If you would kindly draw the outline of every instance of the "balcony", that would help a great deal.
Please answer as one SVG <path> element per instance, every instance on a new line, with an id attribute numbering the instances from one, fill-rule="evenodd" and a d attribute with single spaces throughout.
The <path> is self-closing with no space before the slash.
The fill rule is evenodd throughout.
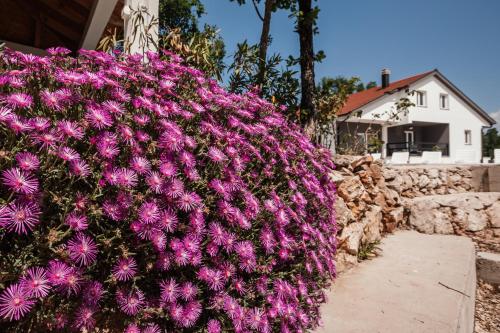
<path id="1" fill-rule="evenodd" d="M 449 156 L 449 143 L 424 142 L 389 142 L 386 146 L 388 156 L 391 156 L 393 152 L 409 152 L 411 156 L 421 156 L 423 151 L 441 151 L 443 156 Z"/>

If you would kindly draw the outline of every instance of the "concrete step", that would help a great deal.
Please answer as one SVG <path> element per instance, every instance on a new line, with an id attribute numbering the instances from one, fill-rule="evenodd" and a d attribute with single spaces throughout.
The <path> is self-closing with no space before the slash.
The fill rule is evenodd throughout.
<path id="1" fill-rule="evenodd" d="M 488 283 L 500 285 L 500 253 L 478 252 L 477 257 L 477 274 L 478 278 Z"/>
<path id="2" fill-rule="evenodd" d="M 420 332 L 473 332 L 476 279 L 475 262 L 475 249 L 471 240 L 465 237 L 442 235 L 427 235 L 412 231 L 400 231 L 384 239 L 381 244 L 382 256 L 361 264 L 354 269 L 340 276 L 329 293 L 329 301 L 322 308 L 322 315 L 324 326 L 315 332 L 333 333 Z"/>

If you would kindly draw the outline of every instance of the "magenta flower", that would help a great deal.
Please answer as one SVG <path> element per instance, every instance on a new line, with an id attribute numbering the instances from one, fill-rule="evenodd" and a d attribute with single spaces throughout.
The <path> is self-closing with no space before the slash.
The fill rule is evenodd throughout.
<path id="1" fill-rule="evenodd" d="M 94 307 L 88 306 L 83 306 L 79 308 L 78 308 L 76 312 L 74 326 L 80 329 L 92 330 L 94 327 L 96 322 L 94 317 L 95 311 Z"/>
<path id="2" fill-rule="evenodd" d="M 82 286 L 83 280 L 81 273 L 81 271 L 77 269 L 72 267 L 68 272 L 65 277 L 61 284 L 58 285 L 57 289 L 68 296 L 72 295 L 78 295 Z"/>
<path id="3" fill-rule="evenodd" d="M 126 168 L 122 168 L 118 171 L 117 176 L 117 182 L 120 186 L 129 188 L 131 187 L 135 187 L 137 183 L 138 179 L 137 174 L 132 170 Z"/>
<path id="4" fill-rule="evenodd" d="M 97 253 L 97 247 L 92 239 L 88 236 L 82 233 L 79 233 L 67 243 L 67 247 L 70 258 L 77 264 L 81 266 L 86 266 L 91 265 L 95 262 Z"/>
<path id="5" fill-rule="evenodd" d="M 65 136 L 79 140 L 83 138 L 84 136 L 84 130 L 75 122 L 65 120 L 58 122 L 58 127 L 59 131 L 65 135 Z"/>
<path id="6" fill-rule="evenodd" d="M 160 211 L 156 203 L 154 202 L 144 202 L 140 207 L 138 212 L 139 218 L 140 221 L 146 224 L 150 224 L 154 223 L 159 220 L 160 215 Z"/>
<path id="7" fill-rule="evenodd" d="M 22 93 L 14 93 L 6 97 L 6 103 L 13 108 L 31 108 L 32 104 L 33 104 L 33 100 L 32 96 Z"/>
<path id="8" fill-rule="evenodd" d="M 201 199 L 196 193 L 192 192 L 188 193 L 184 193 L 179 197 L 178 201 L 178 205 L 180 209 L 186 212 L 192 211 L 193 210 L 201 204 Z"/>
<path id="9" fill-rule="evenodd" d="M 210 319 L 208 322 L 207 327 L 207 333 L 221 333 L 221 326 L 219 321 L 214 319 Z"/>
<path id="10" fill-rule="evenodd" d="M 13 115 L 14 115 L 11 109 L 4 107 L 0 107 L 0 123 L 8 123 Z"/>
<path id="11" fill-rule="evenodd" d="M 178 223 L 178 219 L 174 211 L 170 210 L 165 210 L 160 213 L 160 215 L 157 224 L 161 229 L 167 232 L 171 233 L 175 231 Z"/>
<path id="12" fill-rule="evenodd" d="M 213 162 L 218 163 L 222 163 L 226 161 L 227 161 L 228 158 L 227 157 L 222 151 L 215 147 L 211 147 L 208 152 L 208 156 Z"/>
<path id="13" fill-rule="evenodd" d="M 76 212 L 72 212 L 66 217 L 65 222 L 66 224 L 70 226 L 70 228 L 76 231 L 82 231 L 88 228 L 88 224 L 87 217 Z"/>
<path id="14" fill-rule="evenodd" d="M 103 286 L 100 282 L 96 281 L 91 281 L 84 286 L 83 298 L 86 304 L 91 305 L 96 305 L 101 301 L 102 297 L 104 294 L 104 290 Z"/>
<path id="15" fill-rule="evenodd" d="M 164 192 L 168 197 L 173 198 L 179 198 L 184 192 L 184 184 L 181 180 L 177 179 L 173 179 L 166 184 L 163 190 L 163 194 Z"/>
<path id="16" fill-rule="evenodd" d="M 145 174 L 150 171 L 151 167 L 151 163 L 145 158 L 141 157 L 134 157 L 131 162 L 131 168 L 139 174 Z"/>
<path id="17" fill-rule="evenodd" d="M 8 231 L 12 231 L 18 234 L 26 234 L 31 231 L 40 222 L 39 218 L 40 212 L 38 206 L 30 202 L 23 203 L 13 202 L 6 206 L 0 206 L 0 226 L 5 227 Z"/>
<path id="18" fill-rule="evenodd" d="M 38 169 L 40 164 L 40 162 L 38 158 L 35 154 L 28 152 L 17 153 L 15 159 L 21 169 L 25 171 L 33 171 Z"/>
<path id="19" fill-rule="evenodd" d="M 125 110 L 123 106 L 119 103 L 114 101 L 108 100 L 109 101 L 105 101 L 102 105 L 104 108 L 104 109 L 113 114 L 120 114 L 124 113 Z"/>
<path id="20" fill-rule="evenodd" d="M 135 260 L 131 257 L 127 258 L 121 258 L 114 267 L 112 271 L 115 278 L 119 281 L 127 281 L 133 278 L 135 275 L 137 271 L 137 265 Z"/>
<path id="21" fill-rule="evenodd" d="M 177 173 L 178 172 L 177 168 L 174 163 L 173 163 L 169 161 L 165 161 L 160 164 L 160 170 L 161 174 L 168 178 L 174 177 Z"/>
<path id="22" fill-rule="evenodd" d="M 59 98 L 58 94 L 54 92 L 50 92 L 49 90 L 45 89 L 40 94 L 40 99 L 41 101 L 47 108 L 57 110 L 55 111 L 59 111 L 62 109 L 62 105 L 59 99 Z"/>
<path id="23" fill-rule="evenodd" d="M 179 287 L 178 285 L 172 277 L 171 279 L 162 281 L 160 284 L 161 296 L 162 301 L 169 303 L 174 303 L 177 299 L 179 296 Z"/>
<path id="24" fill-rule="evenodd" d="M 58 156 L 62 159 L 66 161 L 74 161 L 80 159 L 80 156 L 78 152 L 77 152 L 73 149 L 69 147 L 61 147 L 58 152 Z"/>
<path id="25" fill-rule="evenodd" d="M 191 301 L 196 297 L 198 293 L 198 289 L 193 283 L 189 282 L 185 282 L 180 286 L 179 291 L 180 297 L 185 301 Z"/>
<path id="26" fill-rule="evenodd" d="M 74 160 L 70 162 L 70 170 L 73 175 L 80 177 L 86 177 L 91 173 L 90 168 L 90 167 L 85 161 L 81 160 Z"/>
<path id="27" fill-rule="evenodd" d="M 57 55 L 60 56 L 66 55 L 71 53 L 71 51 L 63 47 L 51 47 L 53 48 L 48 48 L 47 51 L 50 55 L 55 56 Z"/>
<path id="28" fill-rule="evenodd" d="M 117 293 L 116 298 L 121 310 L 125 313 L 129 315 L 135 315 L 141 310 L 144 305 L 144 294 L 139 289 L 135 289 L 128 292 L 120 290 Z"/>
<path id="29" fill-rule="evenodd" d="M 109 112 L 102 108 L 100 108 L 96 106 L 90 106 L 92 107 L 88 107 L 87 111 L 86 118 L 92 125 L 94 127 L 97 129 L 103 129 L 109 127 L 113 124 L 113 120 L 112 117 L 109 113 Z"/>
<path id="30" fill-rule="evenodd" d="M 12 284 L 4 290 L 0 296 L 0 316 L 11 321 L 14 320 L 18 320 L 28 313 L 34 305 L 34 300 L 30 299 L 27 293 L 20 284 Z"/>
<path id="31" fill-rule="evenodd" d="M 134 323 L 132 323 L 128 325 L 124 332 L 125 333 L 141 333 L 141 329 Z"/>
<path id="32" fill-rule="evenodd" d="M 209 234 L 213 242 L 218 245 L 222 245 L 224 243 L 225 235 L 225 229 L 222 227 L 220 223 L 216 222 L 211 222 L 209 228 Z"/>
<path id="33" fill-rule="evenodd" d="M 53 260 L 49 262 L 49 266 L 47 270 L 47 276 L 49 281 L 51 285 L 56 286 L 58 286 L 64 283 L 67 277 L 68 277 L 72 270 L 72 268 L 65 263 L 58 260 Z"/>
<path id="34" fill-rule="evenodd" d="M 21 278 L 20 283 L 21 286 L 26 293 L 28 297 L 40 298 L 47 296 L 50 290 L 50 286 L 45 269 L 40 267 L 34 267 L 27 270 L 24 276 Z"/>
<path id="35" fill-rule="evenodd" d="M 37 191 L 39 186 L 38 181 L 35 177 L 29 174 L 24 171 L 17 168 L 12 168 L 2 172 L 2 179 L 3 183 L 7 186 L 13 191 L 17 193 L 27 194 L 31 194 Z"/>
<path id="36" fill-rule="evenodd" d="M 152 323 L 149 323 L 142 331 L 142 333 L 161 333 L 162 331 L 160 327 L 156 324 Z"/>
<path id="37" fill-rule="evenodd" d="M 160 253 L 157 260 L 156 265 L 157 269 L 160 271 L 166 271 L 170 268 L 172 264 L 171 257 L 166 253 Z"/>
<path id="38" fill-rule="evenodd" d="M 183 317 L 181 321 L 181 326 L 186 327 L 193 327 L 198 319 L 200 315 L 202 310 L 201 303 L 198 301 L 192 301 L 188 303 L 187 303 L 183 310 Z"/>

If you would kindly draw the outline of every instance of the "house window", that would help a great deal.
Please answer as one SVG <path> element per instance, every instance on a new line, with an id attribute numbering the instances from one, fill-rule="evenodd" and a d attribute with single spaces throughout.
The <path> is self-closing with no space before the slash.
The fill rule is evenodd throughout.
<path id="1" fill-rule="evenodd" d="M 416 92 L 417 102 L 417 106 L 424 107 L 427 105 L 426 94 L 426 92 L 424 91 L 418 91 Z"/>
<path id="2" fill-rule="evenodd" d="M 464 135 L 465 133 L 465 144 L 467 145 L 471 145 L 472 143 L 472 141 L 471 130 L 465 130 Z"/>
<path id="3" fill-rule="evenodd" d="M 449 96 L 446 94 L 440 94 L 440 109 L 449 109 Z"/>

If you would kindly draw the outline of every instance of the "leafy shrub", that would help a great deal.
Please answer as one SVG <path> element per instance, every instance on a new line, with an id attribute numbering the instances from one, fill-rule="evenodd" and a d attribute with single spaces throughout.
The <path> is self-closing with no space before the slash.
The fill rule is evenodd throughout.
<path id="1" fill-rule="evenodd" d="M 157 332 L 161 330 L 198 332 L 243 331 L 272 332 L 304 331 L 317 326 L 319 305 L 324 301 L 323 290 L 335 274 L 334 262 L 336 225 L 333 209 L 334 186 L 327 176 L 333 166 L 328 152 L 315 146 L 271 104 L 251 94 L 231 95 L 196 70 L 183 66 L 177 56 L 167 53 L 162 61 L 157 54 L 148 54 L 149 61 L 144 65 L 139 57 L 117 57 L 93 51 L 81 51 L 78 58 L 68 57 L 66 49 L 54 48 L 46 58 L 6 50 L 0 57 L 0 331 L 14 332 L 68 330 Z"/>

